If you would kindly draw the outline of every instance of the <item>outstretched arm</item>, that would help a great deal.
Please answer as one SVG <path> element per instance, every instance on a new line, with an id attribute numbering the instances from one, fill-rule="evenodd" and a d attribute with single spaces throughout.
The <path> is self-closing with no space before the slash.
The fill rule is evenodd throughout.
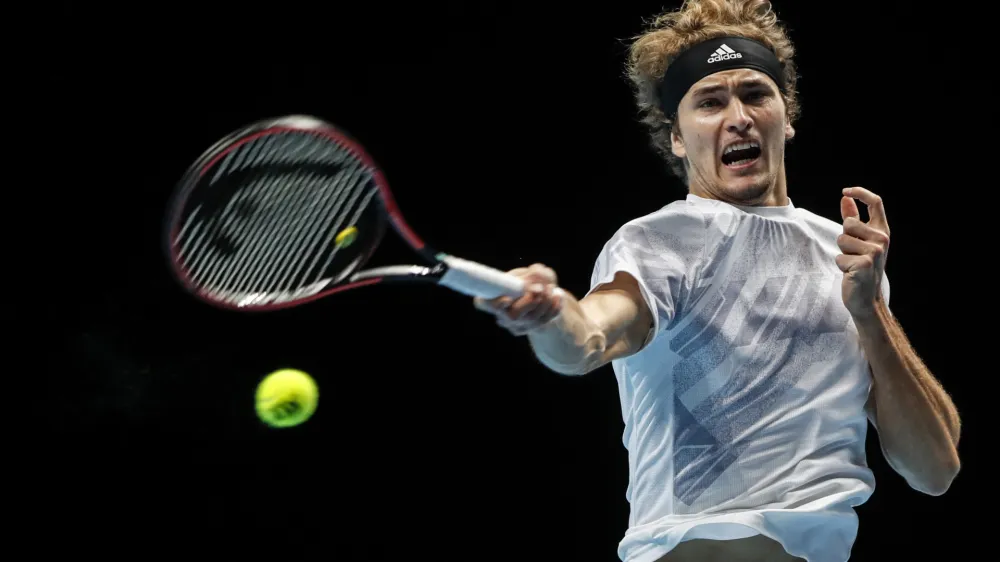
<path id="1" fill-rule="evenodd" d="M 652 314 L 642 297 L 637 283 L 631 275 L 620 271 L 613 280 L 579 301 L 568 294 L 561 313 L 550 322 L 526 334 L 538 360 L 552 370 L 566 375 L 580 375 L 588 373 L 608 363 L 614 359 L 630 355 L 640 350 L 646 341 L 652 322 Z"/>
<path id="2" fill-rule="evenodd" d="M 488 301 L 473 299 L 477 308 L 495 315 L 499 324 L 515 335 L 526 336 L 537 359 L 552 371 L 567 375 L 584 375 L 617 358 L 627 356 L 640 350 L 646 342 L 653 323 L 652 313 L 641 294 L 638 282 L 628 273 L 618 272 L 611 282 L 602 285 L 579 301 L 566 291 L 558 294 L 553 291 L 557 281 L 554 271 L 540 263 L 527 268 L 518 268 L 507 272 L 528 280 L 528 294 L 516 299 L 501 297 Z"/>

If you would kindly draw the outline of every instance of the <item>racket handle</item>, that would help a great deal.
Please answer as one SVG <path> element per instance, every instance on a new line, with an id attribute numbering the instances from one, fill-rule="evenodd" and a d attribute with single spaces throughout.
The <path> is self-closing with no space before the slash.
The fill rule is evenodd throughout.
<path id="1" fill-rule="evenodd" d="M 445 255 L 439 257 L 449 268 L 440 279 L 439 284 L 466 295 L 488 299 L 504 296 L 517 297 L 522 295 L 525 290 L 525 283 L 523 279 L 485 265 L 452 256 Z"/>

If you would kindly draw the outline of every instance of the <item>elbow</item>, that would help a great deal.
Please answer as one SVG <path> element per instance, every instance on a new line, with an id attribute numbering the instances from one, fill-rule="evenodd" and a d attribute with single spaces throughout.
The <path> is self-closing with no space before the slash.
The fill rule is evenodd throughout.
<path id="1" fill-rule="evenodd" d="M 931 496 L 942 496 L 948 491 L 960 471 L 960 463 L 956 454 L 953 459 L 939 467 L 927 475 L 918 482 L 914 481 L 910 481 L 910 486 L 918 491 Z"/>
<path id="2" fill-rule="evenodd" d="M 950 488 L 951 480 L 943 479 L 930 482 L 912 483 L 910 484 L 913 489 L 927 495 L 937 497 L 944 495 L 948 490 Z"/>
<path id="3" fill-rule="evenodd" d="M 551 361 L 547 361 L 543 358 L 540 358 L 540 362 L 549 370 L 559 375 L 566 376 L 580 376 L 587 373 L 582 368 L 575 365 L 571 365 L 555 364 Z"/>
<path id="4" fill-rule="evenodd" d="M 602 358 L 591 355 L 581 359 L 580 361 L 571 363 L 560 363 L 555 361 L 550 358 L 542 356 L 538 357 L 544 366 L 556 373 L 561 375 L 574 377 L 586 375 L 599 368 L 605 364 L 601 359 Z"/>
<path id="5" fill-rule="evenodd" d="M 550 361 L 543 360 L 542 363 L 550 370 L 560 375 L 573 377 L 587 375 L 599 366 L 592 363 L 562 364 L 557 364 Z"/>
<path id="6" fill-rule="evenodd" d="M 551 353 L 543 347 L 535 349 L 535 355 L 542 364 L 550 370 L 558 374 L 566 376 L 583 376 L 597 369 L 605 364 L 606 339 L 602 332 L 594 332 L 581 344 L 574 344 L 567 349 L 560 350 L 556 353 Z M 531 347 L 535 347 L 534 342 Z"/>
<path id="7" fill-rule="evenodd" d="M 536 354 L 536 357 L 542 365 L 554 373 L 565 376 L 581 376 L 586 374 L 593 370 L 593 366 L 585 362 L 561 362 L 542 354 Z"/>

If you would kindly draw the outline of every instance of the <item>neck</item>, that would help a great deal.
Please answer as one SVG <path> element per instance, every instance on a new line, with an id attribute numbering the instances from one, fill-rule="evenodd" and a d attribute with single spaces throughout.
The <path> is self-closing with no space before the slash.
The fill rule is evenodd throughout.
<path id="1" fill-rule="evenodd" d="M 719 200 L 730 204 L 742 206 L 788 206 L 787 187 L 783 162 L 770 185 L 763 191 L 756 190 L 752 193 L 747 193 L 745 197 L 730 193 L 725 190 L 705 185 L 701 182 L 695 181 L 689 181 L 689 193 L 707 199 Z"/>

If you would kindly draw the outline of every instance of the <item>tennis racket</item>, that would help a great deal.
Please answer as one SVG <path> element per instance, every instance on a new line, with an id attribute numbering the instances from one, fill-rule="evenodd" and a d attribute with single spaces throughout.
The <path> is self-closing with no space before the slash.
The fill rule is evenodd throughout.
<path id="1" fill-rule="evenodd" d="M 434 250 L 412 231 L 397 207 L 383 172 L 360 144 L 333 125 L 313 117 L 293 115 L 255 122 L 225 137 L 201 155 L 184 174 L 175 191 L 166 222 L 166 245 L 173 274 L 190 293 L 211 304 L 228 309 L 264 311 L 299 305 L 346 290 L 388 282 L 434 283 L 473 297 L 521 296 L 525 289 L 524 280 L 496 269 Z M 416 253 L 424 264 L 377 267 L 362 270 L 385 235 L 387 223 Z"/>

